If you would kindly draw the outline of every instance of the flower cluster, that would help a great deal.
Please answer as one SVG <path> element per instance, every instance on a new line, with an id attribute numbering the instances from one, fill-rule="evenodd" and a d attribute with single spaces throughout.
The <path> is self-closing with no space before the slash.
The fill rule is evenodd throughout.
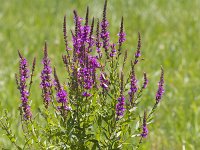
<path id="1" fill-rule="evenodd" d="M 122 16 L 117 41 L 111 41 L 108 29 L 109 24 L 106 16 L 107 10 L 107 0 L 105 0 L 102 22 L 93 18 L 90 23 L 89 16 L 89 8 L 87 8 L 85 18 L 80 17 L 75 9 L 73 12 L 74 18 L 75 29 L 71 31 L 72 38 L 70 43 L 67 35 L 66 20 L 66 16 L 64 17 L 63 30 L 65 49 L 66 54 L 61 55 L 66 68 L 65 81 L 63 85 L 59 79 L 55 67 L 52 71 L 51 62 L 47 50 L 47 43 L 45 43 L 44 50 L 44 55 L 42 61 L 43 67 L 40 76 L 41 81 L 40 84 L 45 112 L 51 113 L 51 110 L 55 110 L 54 115 L 48 114 L 44 118 L 47 122 L 48 127 L 44 129 L 45 139 L 38 140 L 34 137 L 38 144 L 41 140 L 40 147 L 44 143 L 50 144 L 57 143 L 61 145 L 58 149 L 63 149 L 63 146 L 70 144 L 78 147 L 74 149 L 91 149 L 90 145 L 95 149 L 110 149 L 115 149 L 119 147 L 127 148 L 122 145 L 131 141 L 124 141 L 118 139 L 128 139 L 127 136 L 131 136 L 137 132 L 141 139 L 148 137 L 148 130 L 147 126 L 148 122 L 158 105 L 164 93 L 164 71 L 162 67 L 161 74 L 156 95 L 156 102 L 150 113 L 145 110 L 142 125 L 135 130 L 131 127 L 135 122 L 137 111 L 142 109 L 136 109 L 139 105 L 142 99 L 140 98 L 147 87 L 149 81 L 145 72 L 143 75 L 143 83 L 139 82 L 139 74 L 136 74 L 136 68 L 139 63 L 141 54 L 141 37 L 139 32 L 137 48 L 133 56 L 134 60 L 130 60 L 130 70 L 125 67 L 128 60 L 128 48 L 124 54 L 122 45 L 126 40 L 126 34 L 124 30 L 124 21 Z M 35 63 L 35 58 L 33 64 L 32 73 L 29 73 L 27 60 L 19 53 L 20 60 L 19 73 L 19 77 L 16 75 L 16 80 L 22 101 L 21 108 L 25 120 L 30 120 L 33 122 L 31 110 L 29 105 L 30 91 Z M 56 121 L 55 125 L 50 122 L 51 119 Z M 102 137 L 98 140 L 94 139 L 98 136 Z M 30 77 L 29 90 L 28 87 L 28 81 Z M 34 132 L 34 135 L 41 132 Z M 93 31 L 96 26 L 96 32 Z M 40 149 L 45 149 L 45 146 Z M 121 61 L 123 64 L 119 65 Z M 132 143 L 133 147 L 136 145 Z M 123 53 L 124 57 L 121 57 Z M 51 129 L 53 125 L 53 131 Z"/>
<path id="2" fill-rule="evenodd" d="M 111 47 L 111 50 L 110 57 L 112 57 L 116 56 L 116 51 L 117 53 L 115 46 L 117 45 L 113 43 L 110 47 Z"/>
<path id="3" fill-rule="evenodd" d="M 56 92 L 56 98 L 58 103 L 61 104 L 61 105 L 57 107 L 59 111 L 60 109 L 61 113 L 65 113 L 67 109 L 68 111 L 69 109 L 69 107 L 67 105 L 68 102 L 67 97 L 67 93 L 60 84 L 60 82 L 57 75 L 56 70 L 54 67 L 54 81 Z"/>
<path id="4" fill-rule="evenodd" d="M 125 109 L 124 107 L 125 103 L 125 97 L 122 95 L 118 98 L 118 102 L 116 106 L 116 111 L 117 119 L 118 121 L 119 117 L 123 117 Z"/>
<path id="5" fill-rule="evenodd" d="M 130 82 L 131 84 L 129 93 L 130 97 L 130 102 L 133 103 L 134 96 L 138 89 L 137 84 L 138 81 L 137 80 L 135 75 L 134 68 L 132 70 Z"/>
<path id="6" fill-rule="evenodd" d="M 49 105 L 49 104 L 52 99 L 52 88 L 51 77 L 52 69 L 50 65 L 50 59 L 48 57 L 47 49 L 47 45 L 45 42 L 44 52 L 44 56 L 42 61 L 43 67 L 43 69 L 41 73 L 41 81 L 40 85 L 42 90 L 42 95 L 44 104 L 47 109 Z"/>
<path id="7" fill-rule="evenodd" d="M 120 93 L 120 97 L 118 99 L 118 103 L 116 105 L 116 114 L 117 118 L 115 119 L 119 120 L 121 116 L 122 117 L 123 117 L 125 109 L 125 98 L 123 94 L 124 90 L 124 76 L 122 72 L 121 74 L 121 80 Z"/>
<path id="8" fill-rule="evenodd" d="M 26 120 L 27 120 L 31 119 L 32 115 L 29 104 L 28 105 L 29 97 L 29 90 L 27 88 L 27 80 L 30 76 L 30 72 L 29 72 L 27 60 L 20 54 L 20 51 L 19 54 L 20 59 L 19 74 L 19 89 L 20 91 L 22 104 L 21 105 L 23 112 L 25 121 Z"/>
<path id="9" fill-rule="evenodd" d="M 82 74 L 83 84 L 85 86 L 83 86 L 85 90 L 88 90 L 92 88 L 95 83 L 96 77 L 96 72 L 97 68 L 101 67 L 100 66 L 99 62 L 98 62 L 96 57 L 89 55 L 88 54 L 87 59 L 86 65 L 85 67 L 80 69 L 80 73 Z"/>
<path id="10" fill-rule="evenodd" d="M 143 121 L 142 130 L 141 137 L 146 138 L 148 134 L 147 121 L 146 110 L 144 113 Z"/>
<path id="11" fill-rule="evenodd" d="M 123 16 L 121 20 L 120 32 L 118 34 L 119 38 L 118 41 L 119 47 L 119 51 L 120 51 L 122 44 L 123 43 L 124 43 L 126 39 L 125 36 L 126 38 L 126 33 L 124 32 L 123 21 Z"/>
<path id="12" fill-rule="evenodd" d="M 161 69 L 161 73 L 160 80 L 158 84 L 158 89 L 156 95 L 156 102 L 159 103 L 164 93 L 164 71 L 162 67 Z"/>

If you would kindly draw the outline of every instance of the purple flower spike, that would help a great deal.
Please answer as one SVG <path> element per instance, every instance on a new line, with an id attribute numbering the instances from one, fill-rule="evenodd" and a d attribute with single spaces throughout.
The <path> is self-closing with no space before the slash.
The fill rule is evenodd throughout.
<path id="1" fill-rule="evenodd" d="M 30 120 L 32 116 L 32 115 L 29 104 L 28 105 L 29 97 L 29 92 L 27 88 L 27 79 L 31 76 L 29 75 L 30 73 L 28 69 L 28 64 L 26 59 L 21 55 L 19 51 L 18 51 L 20 59 L 19 74 L 19 87 L 21 98 L 22 103 L 21 105 L 23 112 L 25 121 L 26 120 Z"/>
<path id="2" fill-rule="evenodd" d="M 121 74 L 121 80 L 120 93 L 120 97 L 118 99 L 118 103 L 116 105 L 116 116 L 117 114 L 116 120 L 118 120 L 122 117 L 124 116 L 125 106 L 125 98 L 123 94 L 124 88 L 124 76 L 122 71 Z"/>
<path id="3" fill-rule="evenodd" d="M 161 73 L 160 80 L 158 84 L 158 89 L 156 95 L 156 102 L 159 103 L 164 93 L 164 71 L 162 67 L 161 68 Z"/>
<path id="4" fill-rule="evenodd" d="M 141 36 L 139 32 L 138 34 L 138 45 L 137 50 L 135 54 L 135 57 L 138 58 L 141 56 L 141 49 L 140 51 L 141 47 Z"/>
<path id="5" fill-rule="evenodd" d="M 132 69 L 131 78 L 131 84 L 129 93 L 130 97 L 130 102 L 132 103 L 134 96 L 134 95 L 137 91 L 138 89 L 137 84 L 137 80 L 135 76 L 134 68 Z"/>
<path id="6" fill-rule="evenodd" d="M 74 9 L 74 13 L 75 29 L 75 34 L 74 36 L 72 31 L 72 34 L 73 44 L 76 55 L 79 54 L 80 54 L 81 50 L 81 48 L 83 45 L 84 41 L 81 39 L 86 38 L 85 36 L 87 36 L 87 32 L 88 33 L 86 28 L 87 28 L 86 26 L 84 30 L 84 28 L 81 24 L 81 23 L 83 19 L 79 17 L 76 11 Z M 83 35 L 84 32 L 84 36 Z"/>
<path id="7" fill-rule="evenodd" d="M 141 137 L 144 138 L 146 138 L 148 134 L 148 130 L 146 122 L 146 110 L 144 113 L 143 123 L 143 127 L 142 125 L 143 132 L 141 133 Z"/>
<path id="8" fill-rule="evenodd" d="M 144 82 L 142 87 L 144 90 L 147 86 L 149 81 L 148 81 L 146 73 L 144 71 Z"/>
<path id="9" fill-rule="evenodd" d="M 123 27 L 123 16 L 121 20 L 120 32 L 118 34 L 119 38 L 118 43 L 121 48 L 122 43 L 125 42 L 126 38 L 125 37 L 126 35 L 124 31 L 122 30 L 124 30 Z"/>
<path id="10" fill-rule="evenodd" d="M 135 59 L 134 64 L 136 65 L 138 63 L 138 59 L 141 55 L 141 36 L 139 32 L 138 33 L 138 43 L 137 50 L 135 54 Z"/>
<path id="11" fill-rule="evenodd" d="M 110 57 L 114 57 L 116 54 L 116 50 L 115 46 L 117 46 L 113 43 L 111 46 L 111 50 Z"/>
<path id="12" fill-rule="evenodd" d="M 64 38 L 65 46 L 67 52 L 67 54 L 70 49 L 68 45 L 68 42 L 67 37 L 68 39 L 67 34 L 66 21 L 66 15 L 64 16 L 63 27 L 63 34 Z"/>
<path id="13" fill-rule="evenodd" d="M 102 43 L 100 41 L 100 36 L 99 31 L 100 33 L 99 28 L 99 19 L 97 22 L 96 36 L 96 50 L 98 54 L 98 58 L 101 58 L 102 56 L 101 49 L 100 49 L 102 45 Z"/>
<path id="14" fill-rule="evenodd" d="M 87 92 L 83 92 L 82 96 L 83 95 L 85 97 L 90 97 L 91 95 L 91 94 Z"/>
<path id="15" fill-rule="evenodd" d="M 77 10 L 74 10 L 74 14 L 75 28 L 75 37 L 77 38 L 81 38 L 82 34 L 83 28 L 81 24 L 81 22 L 83 19 L 79 17 L 76 11 Z"/>
<path id="16" fill-rule="evenodd" d="M 109 48 L 109 40 L 110 36 L 109 38 L 109 33 L 107 29 L 109 25 L 109 24 L 106 18 L 106 14 L 107 4 L 107 0 L 105 0 L 104 8 L 103 13 L 103 18 L 101 24 L 101 34 L 100 35 L 103 41 L 103 48 L 104 48 L 106 52 L 106 54 Z"/>
<path id="17" fill-rule="evenodd" d="M 42 89 L 42 92 L 43 102 L 45 106 L 45 108 L 48 108 L 50 101 L 51 103 L 52 95 L 52 88 L 51 77 L 52 69 L 50 65 L 50 59 L 48 57 L 47 47 L 47 43 L 45 42 L 44 52 L 44 56 L 42 61 L 43 67 L 43 69 L 41 73 L 41 81 L 40 85 Z"/>
<path id="18" fill-rule="evenodd" d="M 120 116 L 121 118 L 124 114 L 125 108 L 124 109 L 125 102 L 125 98 L 122 94 L 118 99 L 118 102 L 116 106 L 116 110 L 117 120 L 118 120 Z"/>
<path id="19" fill-rule="evenodd" d="M 95 83 L 96 73 L 97 68 L 100 68 L 100 65 L 96 57 L 90 55 L 86 53 L 85 59 L 82 64 L 80 63 L 81 64 L 79 69 L 78 70 L 78 81 L 82 87 L 86 90 L 88 90 L 92 88 Z"/>
<path id="20" fill-rule="evenodd" d="M 83 34 L 82 32 L 82 42 L 86 42 L 89 43 L 89 37 L 88 37 L 90 33 L 90 26 L 88 24 L 88 19 L 89 11 L 89 7 L 87 7 L 87 10 L 85 20 L 85 24 L 82 30 Z"/>
<path id="21" fill-rule="evenodd" d="M 84 85 L 84 89 L 88 90 L 92 88 L 93 84 L 93 79 L 92 81 L 91 73 L 89 68 L 83 68 L 83 73 Z"/>
<path id="22" fill-rule="evenodd" d="M 67 100 L 67 95 L 66 91 L 62 88 L 60 89 L 59 89 L 56 95 L 57 99 L 58 104 L 59 103 L 66 104 Z"/>
<path id="23" fill-rule="evenodd" d="M 94 17 L 92 20 L 91 28 L 90 28 L 89 41 L 88 42 L 89 46 L 88 50 L 89 49 L 93 46 L 94 46 L 95 43 L 94 38 L 92 35 L 93 35 L 94 23 Z"/>
<path id="24" fill-rule="evenodd" d="M 69 109 L 69 107 L 67 105 L 68 101 L 67 96 L 67 92 L 62 88 L 64 87 L 61 87 L 59 80 L 57 76 L 55 68 L 54 69 L 54 73 L 56 92 L 57 92 L 56 95 L 57 102 L 61 104 L 62 105 L 57 107 L 58 109 L 58 111 L 59 109 L 64 116 L 67 109 L 68 111 Z"/>

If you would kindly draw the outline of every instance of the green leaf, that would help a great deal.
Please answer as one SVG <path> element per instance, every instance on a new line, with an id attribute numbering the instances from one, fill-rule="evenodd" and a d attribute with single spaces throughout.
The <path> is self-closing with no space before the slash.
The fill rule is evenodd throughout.
<path id="1" fill-rule="evenodd" d="M 130 109 L 129 112 L 131 112 L 136 111 L 137 107 L 134 107 Z"/>
<path id="2" fill-rule="evenodd" d="M 116 136 L 117 137 L 119 137 L 121 135 L 121 131 L 119 131 Z"/>
<path id="3" fill-rule="evenodd" d="M 139 129 L 140 121 L 137 121 L 135 128 L 137 131 L 138 127 Z"/>
<path id="4" fill-rule="evenodd" d="M 139 134 L 135 134 L 130 137 L 139 137 L 141 135 Z"/>

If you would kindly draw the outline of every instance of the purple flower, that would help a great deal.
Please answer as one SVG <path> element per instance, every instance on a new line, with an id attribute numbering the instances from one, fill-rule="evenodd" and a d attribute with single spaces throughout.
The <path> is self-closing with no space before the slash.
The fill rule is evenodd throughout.
<path id="1" fill-rule="evenodd" d="M 125 39 L 126 34 L 125 33 L 123 30 L 123 16 L 121 20 L 120 32 L 118 34 L 119 38 L 118 43 L 121 48 L 122 43 L 125 42 L 126 38 Z"/>
<path id="2" fill-rule="evenodd" d="M 124 88 L 124 76 L 122 71 L 121 74 L 121 78 L 120 93 L 120 97 L 118 99 L 118 103 L 116 105 L 116 115 L 117 115 L 116 119 L 119 120 L 121 116 L 122 117 L 123 117 L 125 109 L 125 105 L 124 107 L 125 103 L 125 98 L 123 94 Z"/>
<path id="3" fill-rule="evenodd" d="M 55 82 L 56 96 L 57 102 L 61 104 L 62 105 L 57 107 L 59 111 L 60 110 L 62 114 L 63 112 L 63 116 L 65 114 L 66 110 L 70 110 L 69 109 L 67 105 L 68 101 L 67 96 L 67 92 L 62 88 L 64 87 L 61 87 L 59 80 L 57 76 L 55 68 L 54 69 L 54 74 Z"/>
<path id="4" fill-rule="evenodd" d="M 78 16 L 76 11 L 74 9 L 74 13 L 75 29 L 75 35 L 72 34 L 72 37 L 74 49 L 76 55 L 80 55 L 81 57 L 81 48 L 83 45 L 83 41 L 82 39 L 84 38 L 83 33 L 84 31 L 84 35 L 87 36 L 86 34 L 87 34 L 85 30 L 86 30 L 86 26 L 84 30 L 84 28 L 81 24 L 81 22 L 83 19 Z"/>
<path id="5" fill-rule="evenodd" d="M 91 95 L 91 94 L 87 92 L 83 92 L 82 96 L 83 95 L 85 97 L 90 97 Z"/>
<path id="6" fill-rule="evenodd" d="M 120 116 L 121 118 L 124 114 L 125 108 L 124 109 L 125 102 L 125 98 L 122 94 L 118 99 L 118 103 L 116 105 L 116 110 L 117 120 L 118 120 Z"/>
<path id="7" fill-rule="evenodd" d="M 29 75 L 30 73 L 28 69 L 28 65 L 27 61 L 20 53 L 21 52 L 18 52 L 19 54 L 20 59 L 19 74 L 19 87 L 21 98 L 22 103 L 21 105 L 23 112 L 25 121 L 26 120 L 30 120 L 32 116 L 32 115 L 29 104 L 28 105 L 29 97 L 29 91 L 27 89 L 27 79 L 31 76 Z"/>
<path id="8" fill-rule="evenodd" d="M 156 95 L 156 102 L 159 103 L 164 93 L 164 71 L 162 67 L 161 69 L 161 73 L 160 80 L 158 84 L 158 89 Z"/>
<path id="9" fill-rule="evenodd" d="M 57 92 L 56 96 L 58 104 L 59 103 L 66 104 L 67 102 L 67 94 L 65 90 L 61 87 Z"/>
<path id="10" fill-rule="evenodd" d="M 100 64 L 97 59 L 96 57 L 92 56 L 89 55 L 88 58 L 88 65 L 89 65 L 91 69 L 95 70 L 96 68 L 100 68 Z"/>
<path id="11" fill-rule="evenodd" d="M 148 134 L 148 130 L 146 122 L 146 112 L 145 110 L 143 120 L 142 131 L 141 136 L 144 138 L 146 138 Z"/>
<path id="12" fill-rule="evenodd" d="M 88 25 L 86 26 L 84 26 L 83 29 L 82 41 L 85 42 L 89 43 L 90 40 L 88 36 L 90 32 L 90 26 Z"/>
<path id="13" fill-rule="evenodd" d="M 86 59 L 82 65 L 80 65 L 80 67 L 78 71 L 78 82 L 79 82 L 81 86 L 83 86 L 84 89 L 88 90 L 92 88 L 95 82 L 96 73 L 96 69 L 100 67 L 100 65 L 96 57 L 92 56 L 88 54 L 86 54 Z"/>
<path id="14" fill-rule="evenodd" d="M 119 38 L 119 39 L 118 43 L 121 44 L 124 42 L 125 42 L 126 39 L 125 38 L 126 34 L 123 32 L 118 34 Z"/>
<path id="15" fill-rule="evenodd" d="M 141 56 L 141 52 L 139 51 L 138 50 L 135 54 L 135 57 L 138 58 Z"/>
<path id="16" fill-rule="evenodd" d="M 114 57 L 116 54 L 116 50 L 115 46 L 117 46 L 113 43 L 111 46 L 111 50 L 110 57 Z"/>
<path id="17" fill-rule="evenodd" d="M 84 89 L 88 90 L 92 88 L 93 84 L 93 79 L 91 75 L 91 71 L 90 68 L 83 68 L 83 73 L 84 85 Z"/>
<path id="18" fill-rule="evenodd" d="M 101 37 L 103 41 L 103 48 L 106 50 L 110 49 L 109 48 L 109 31 L 108 33 L 107 28 L 109 24 L 107 20 L 104 21 L 104 19 L 101 23 L 101 27 L 102 29 L 101 33 Z"/>
<path id="19" fill-rule="evenodd" d="M 144 82 L 142 88 L 145 89 L 146 88 L 149 81 L 148 81 L 146 73 L 144 71 Z"/>
<path id="20" fill-rule="evenodd" d="M 83 27 L 82 32 L 83 30 L 82 35 L 82 41 L 85 42 L 89 42 L 89 37 L 88 36 L 90 32 L 90 26 L 88 24 L 88 19 L 89 11 L 89 7 L 87 7 L 87 10 L 85 20 L 85 25 Z"/>
<path id="21" fill-rule="evenodd" d="M 74 10 L 74 15 L 75 29 L 75 37 L 80 38 L 82 37 L 83 28 L 81 24 L 81 22 L 83 19 L 82 18 L 78 16 L 77 12 Z"/>
<path id="22" fill-rule="evenodd" d="M 51 99 L 52 93 L 52 88 L 51 77 L 52 69 L 50 65 L 50 59 L 48 57 L 47 49 L 47 45 L 45 41 L 44 54 L 44 56 L 42 61 L 43 67 L 43 69 L 41 73 L 41 81 L 40 85 L 42 89 L 42 93 L 43 101 L 46 109 L 47 108 L 48 108 L 50 102 L 52 98 Z"/>

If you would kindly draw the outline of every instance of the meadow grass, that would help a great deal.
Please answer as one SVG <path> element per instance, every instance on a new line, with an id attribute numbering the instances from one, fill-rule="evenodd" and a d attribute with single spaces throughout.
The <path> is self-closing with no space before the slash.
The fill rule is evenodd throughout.
<path id="1" fill-rule="evenodd" d="M 142 79 L 141 72 L 146 71 L 150 80 L 149 89 L 145 93 L 145 98 L 141 107 L 147 104 L 153 105 L 159 74 L 160 64 L 164 67 L 165 71 L 166 93 L 158 109 L 154 118 L 154 122 L 149 128 L 150 133 L 148 138 L 144 142 L 143 149 L 152 149 L 156 150 L 165 149 L 198 149 L 200 145 L 199 141 L 200 135 L 200 61 L 199 57 L 200 51 L 200 0 L 170 0 L 166 1 L 162 0 L 108 0 L 108 16 L 110 23 L 110 27 L 111 35 L 117 35 L 121 16 L 124 15 L 125 30 L 127 34 L 127 40 L 123 50 L 129 50 L 129 60 L 133 57 L 137 44 L 137 32 L 141 32 L 142 38 L 142 54 L 145 59 L 137 70 L 137 77 Z M 22 142 L 21 135 L 21 130 L 19 124 L 19 113 L 17 109 L 20 103 L 18 91 L 16 89 L 14 73 L 18 71 L 18 59 L 17 52 L 18 48 L 31 62 L 35 55 L 38 61 L 36 67 L 36 74 L 34 80 L 32 96 L 32 106 L 37 113 L 37 106 L 42 105 L 41 94 L 39 87 L 39 79 L 41 68 L 42 49 L 45 41 L 48 43 L 50 57 L 53 63 L 57 68 L 59 76 L 62 76 L 62 82 L 65 78 L 64 67 L 62 63 L 61 56 L 64 52 L 64 46 L 62 30 L 62 25 L 63 17 L 66 13 L 68 29 L 72 27 L 73 9 L 76 9 L 82 17 L 88 5 L 90 8 L 90 17 L 101 17 L 104 0 L 61 0 L 57 1 L 41 0 L 30 1 L 22 0 L 0 0 L 0 83 L 0 100 L 2 108 L 7 108 L 12 121 L 12 127 L 17 135 L 19 135 L 19 142 Z M 4 134 L 0 130 L 0 148 L 10 148 L 12 147 Z M 116 36 L 112 41 L 118 40 Z M 154 93 L 149 91 L 155 91 Z"/>

